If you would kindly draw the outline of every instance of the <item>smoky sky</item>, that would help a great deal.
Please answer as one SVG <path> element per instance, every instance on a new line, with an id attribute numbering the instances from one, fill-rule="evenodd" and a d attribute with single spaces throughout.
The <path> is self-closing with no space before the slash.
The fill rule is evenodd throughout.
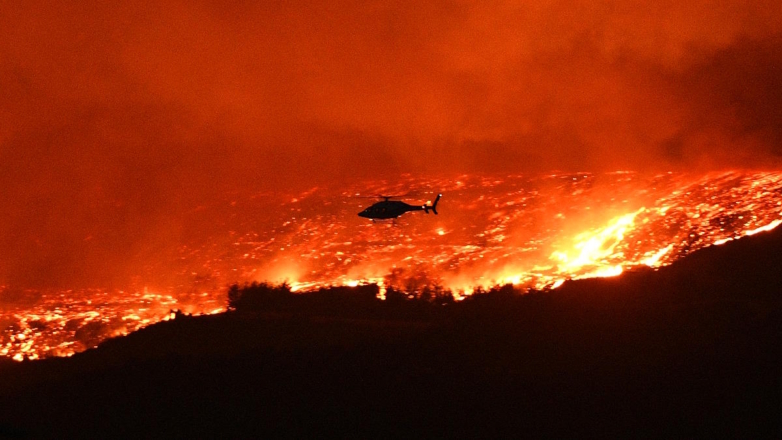
<path id="1" fill-rule="evenodd" d="M 0 178 L 1 190 L 0 282 L 65 284 L 78 280 L 105 279 L 153 243 L 177 241 L 177 215 L 234 187 L 250 187 L 277 190 L 412 173 L 503 173 L 507 172 L 705 169 L 732 167 L 779 168 L 782 153 L 782 8 L 777 1 L 457 1 L 283 1 L 91 2 L 0 2 Z"/>

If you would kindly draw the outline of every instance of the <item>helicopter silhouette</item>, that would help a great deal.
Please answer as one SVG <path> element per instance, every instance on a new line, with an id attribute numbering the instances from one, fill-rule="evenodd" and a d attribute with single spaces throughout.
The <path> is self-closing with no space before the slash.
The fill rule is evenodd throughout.
<path id="1" fill-rule="evenodd" d="M 405 213 L 415 211 L 424 211 L 427 215 L 430 210 L 437 215 L 436 205 L 443 194 L 438 194 L 432 205 L 411 205 L 401 201 L 395 200 L 389 200 L 395 196 L 377 196 L 385 200 L 376 203 L 361 211 L 358 216 L 370 219 L 374 221 L 378 220 L 395 219 Z"/>

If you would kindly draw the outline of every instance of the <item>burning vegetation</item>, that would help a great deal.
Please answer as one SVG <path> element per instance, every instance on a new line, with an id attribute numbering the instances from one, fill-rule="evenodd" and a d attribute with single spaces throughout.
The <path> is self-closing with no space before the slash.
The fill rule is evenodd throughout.
<path id="1" fill-rule="evenodd" d="M 220 202 L 191 210 L 183 220 L 184 241 L 175 249 L 160 250 L 158 259 L 151 258 L 125 289 L 99 289 L 31 291 L 19 286 L 3 286 L 2 333 L 0 337 L 0 354 L 17 360 L 71 355 L 118 335 L 123 335 L 160 320 L 173 318 L 175 309 L 190 314 L 216 313 L 226 310 L 226 287 L 232 283 L 287 282 L 292 292 L 304 292 L 332 286 L 378 285 L 376 295 L 384 299 L 390 291 L 418 297 L 438 292 L 457 301 L 473 293 L 476 288 L 512 284 L 517 291 L 557 289 L 568 279 L 613 276 L 639 268 L 665 266 L 699 249 L 774 228 L 782 222 L 782 172 L 726 172 L 695 175 L 667 173 L 648 178 L 628 171 L 597 175 L 588 173 L 493 177 L 464 175 L 453 178 L 402 178 L 392 184 L 381 180 L 350 188 L 315 188 L 299 194 L 233 193 Z M 439 216 L 403 216 L 397 222 L 372 223 L 356 215 L 369 201 L 355 196 L 404 193 L 411 190 L 419 192 L 409 199 L 423 203 L 443 191 Z"/>

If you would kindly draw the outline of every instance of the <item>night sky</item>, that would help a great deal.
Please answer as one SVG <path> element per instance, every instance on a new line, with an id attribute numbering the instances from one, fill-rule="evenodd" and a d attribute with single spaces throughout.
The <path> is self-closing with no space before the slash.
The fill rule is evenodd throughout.
<path id="1" fill-rule="evenodd" d="M 557 170 L 574 171 L 717 169 L 741 167 L 779 169 L 782 156 L 782 7 L 778 1 L 556 1 L 350 2 L 330 1 L 171 1 L 159 6 L 126 2 L 0 2 L 0 242 L 0 282 L 26 286 L 109 282 L 119 267 L 153 243 L 175 239 L 179 215 L 234 189 L 289 190 L 397 176 L 401 173 L 512 173 Z"/>

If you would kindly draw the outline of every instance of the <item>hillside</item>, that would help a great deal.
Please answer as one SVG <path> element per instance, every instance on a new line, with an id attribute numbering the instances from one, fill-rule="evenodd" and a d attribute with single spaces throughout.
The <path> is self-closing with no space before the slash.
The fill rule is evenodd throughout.
<path id="1" fill-rule="evenodd" d="M 217 437 L 289 436 L 392 437 L 407 435 L 430 437 L 562 436 L 571 437 L 763 437 L 781 433 L 782 393 L 782 229 L 701 250 L 666 268 L 633 272 L 614 278 L 567 282 L 557 290 L 520 295 L 507 285 L 458 303 L 373 299 L 372 287 L 335 289 L 308 295 L 242 291 L 245 301 L 232 313 L 202 317 L 179 316 L 70 358 L 0 365 L 0 438 Z"/>

